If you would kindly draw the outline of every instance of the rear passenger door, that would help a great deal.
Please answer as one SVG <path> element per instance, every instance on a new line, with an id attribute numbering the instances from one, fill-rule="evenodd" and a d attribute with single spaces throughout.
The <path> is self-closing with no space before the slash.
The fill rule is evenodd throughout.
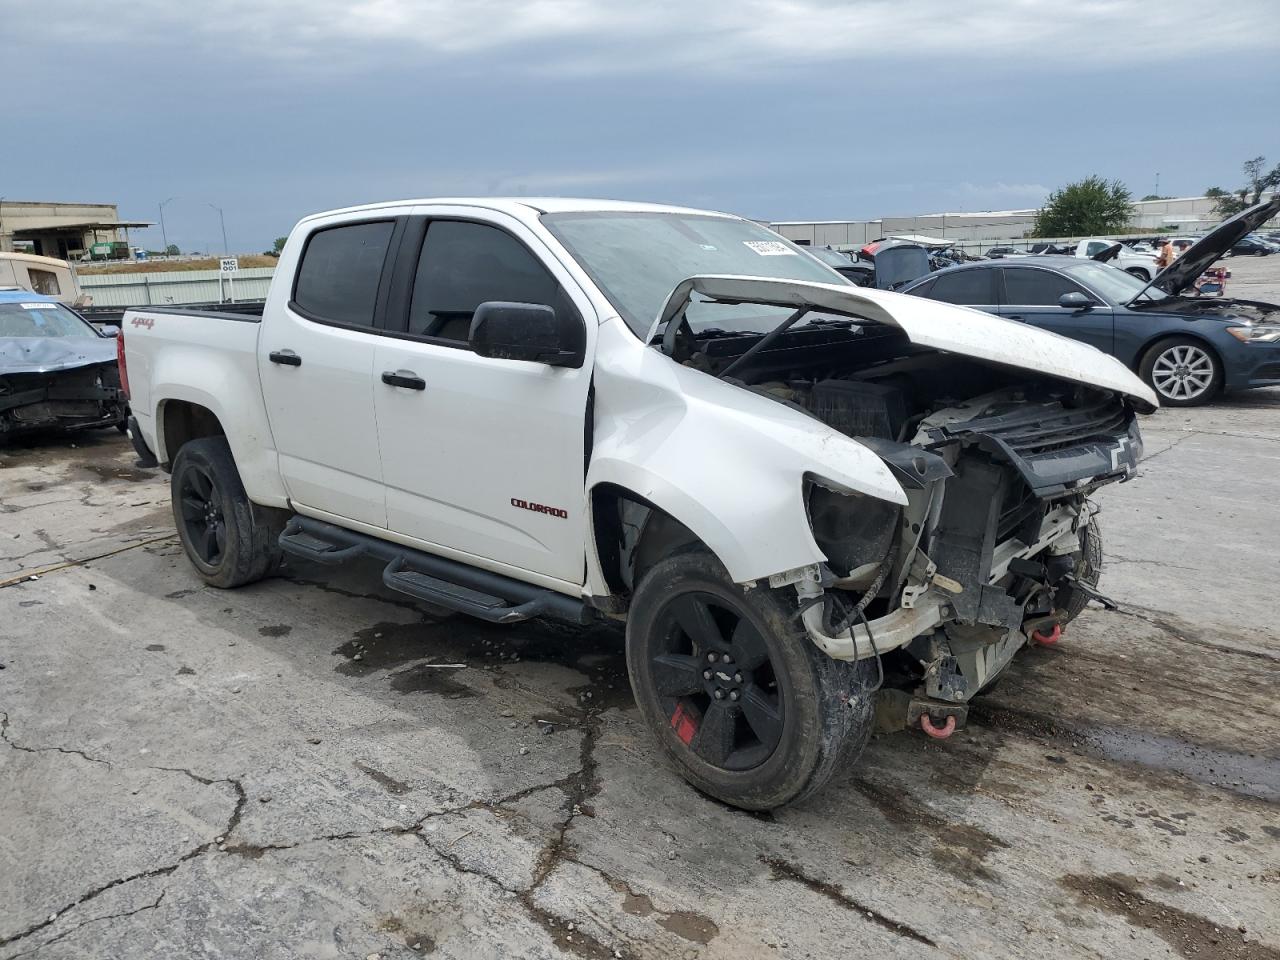
<path id="1" fill-rule="evenodd" d="M 991 269 L 973 268 L 943 271 L 925 285 L 912 291 L 917 295 L 949 303 L 969 306 L 992 313 L 998 313 L 998 307 L 994 281 L 996 271 Z"/>
<path id="2" fill-rule="evenodd" d="M 1003 275 L 1003 290 L 999 312 L 1005 318 L 1024 322 L 1061 335 L 1090 344 L 1108 353 L 1114 350 L 1114 317 L 1112 308 L 1102 302 L 1079 284 L 1060 273 L 1049 269 L 1026 266 L 1004 266 L 1000 271 Z M 1089 298 L 1092 305 L 1085 309 L 1062 307 L 1058 300 L 1067 293 L 1079 293 Z"/>
<path id="3" fill-rule="evenodd" d="M 585 495 L 586 422 L 597 321 L 589 302 L 570 275 L 526 225 L 504 214 L 470 208 L 427 208 L 410 222 L 397 264 L 392 307 L 398 326 L 379 342 L 375 357 L 375 405 L 390 531 L 430 550 L 550 587 L 580 586 L 584 581 L 586 530 Z M 479 357 L 467 345 L 475 308 L 488 301 L 546 304 L 586 325 L 586 362 L 580 369 L 556 368 L 535 362 Z"/>
<path id="4" fill-rule="evenodd" d="M 258 369 L 281 474 L 291 501 L 300 512 L 382 528 L 387 524 L 374 406 L 374 351 L 396 238 L 403 230 L 404 218 L 372 218 L 366 215 L 319 226 L 305 241 L 287 303 L 273 295 L 258 342 Z M 291 267 L 282 263 L 275 282 L 286 282 Z"/>

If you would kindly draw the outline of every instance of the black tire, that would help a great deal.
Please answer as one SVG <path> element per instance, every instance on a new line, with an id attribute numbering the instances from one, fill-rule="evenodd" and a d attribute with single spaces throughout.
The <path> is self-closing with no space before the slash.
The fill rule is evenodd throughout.
<path id="1" fill-rule="evenodd" d="M 1151 278 L 1147 271 L 1137 268 L 1131 268 L 1126 270 L 1127 273 L 1144 282 L 1149 282 Z"/>
<path id="2" fill-rule="evenodd" d="M 1093 587 L 1097 587 L 1101 576 L 1103 561 L 1102 538 L 1096 516 L 1080 530 L 1082 557 L 1075 575 L 1081 580 Z M 1090 598 L 1082 591 L 1069 586 L 1059 592 L 1057 598 L 1065 614 L 1062 620 L 1063 627 L 1076 618 L 1087 606 Z"/>
<path id="3" fill-rule="evenodd" d="M 862 751 L 873 727 L 875 664 L 867 659 L 854 664 L 834 660 L 819 650 L 800 628 L 795 601 L 779 591 L 735 585 L 720 562 L 704 550 L 679 553 L 655 564 L 643 578 L 632 599 L 626 642 L 628 666 L 637 704 L 665 754 L 694 787 L 730 805 L 750 810 L 768 810 L 801 800 L 821 788 L 838 768 L 851 765 Z M 714 689 L 726 695 L 717 702 Z M 730 661 L 718 659 L 735 652 Z"/>
<path id="4" fill-rule="evenodd" d="M 1171 336 L 1156 342 L 1145 352 L 1139 365 L 1139 375 L 1158 395 L 1162 406 L 1196 406 L 1209 403 L 1221 392 L 1224 378 L 1221 360 L 1213 349 L 1202 341 L 1191 337 Z M 1186 375 L 1180 378 L 1179 367 L 1186 367 Z M 1182 363 L 1180 359 L 1188 359 L 1188 363 Z"/>
<path id="5" fill-rule="evenodd" d="M 182 446 L 175 459 L 171 479 L 171 497 L 175 523 L 186 554 L 199 575 L 206 583 L 219 588 L 231 588 L 262 579 L 280 566 L 281 554 L 277 541 L 282 525 L 275 512 L 252 503 L 247 497 L 227 442 L 224 437 L 210 437 L 190 441 Z"/>

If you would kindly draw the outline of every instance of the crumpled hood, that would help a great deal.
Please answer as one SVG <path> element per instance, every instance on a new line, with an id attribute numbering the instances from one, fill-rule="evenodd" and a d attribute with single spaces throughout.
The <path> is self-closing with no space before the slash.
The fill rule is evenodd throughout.
<path id="1" fill-rule="evenodd" d="M 900 328 L 913 344 L 1123 393 L 1136 401 L 1140 412 L 1152 412 L 1160 405 L 1154 392 L 1118 360 L 1089 345 L 978 310 L 887 291 L 852 286 L 739 276 L 695 276 L 679 283 L 649 332 L 650 343 L 662 323 L 679 317 L 694 291 L 715 300 L 793 307 L 812 307 L 815 312 L 833 311 Z"/>
<path id="2" fill-rule="evenodd" d="M 0 338 L 0 374 L 55 372 L 107 362 L 116 362 L 117 350 L 114 338 L 84 336 L 80 337 L 44 337 Z"/>

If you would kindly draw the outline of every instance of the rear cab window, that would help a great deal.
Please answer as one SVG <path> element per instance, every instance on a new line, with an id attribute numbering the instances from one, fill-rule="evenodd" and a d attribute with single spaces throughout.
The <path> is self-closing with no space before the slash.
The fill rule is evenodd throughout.
<path id="1" fill-rule="evenodd" d="M 395 228 L 394 220 L 381 220 L 336 225 L 319 229 L 308 238 L 295 278 L 292 305 L 297 312 L 314 321 L 344 326 L 373 327 L 379 288 Z"/>

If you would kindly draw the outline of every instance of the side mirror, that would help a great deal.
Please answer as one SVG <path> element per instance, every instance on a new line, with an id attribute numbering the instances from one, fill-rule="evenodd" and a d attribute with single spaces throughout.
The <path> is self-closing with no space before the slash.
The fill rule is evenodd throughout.
<path id="1" fill-rule="evenodd" d="M 99 329 L 102 335 L 108 337 L 119 337 L 121 331 L 119 326 L 115 325 L 106 325 Z"/>
<path id="2" fill-rule="evenodd" d="M 1077 291 L 1063 294 L 1058 301 L 1060 307 L 1073 310 L 1090 310 L 1094 305 L 1093 301 L 1083 293 Z"/>
<path id="3" fill-rule="evenodd" d="M 477 355 L 491 358 L 530 361 L 559 367 L 580 368 L 585 360 L 585 327 L 577 316 L 562 315 L 548 305 L 491 301 L 480 304 L 473 315 L 469 336 L 469 345 Z"/>

